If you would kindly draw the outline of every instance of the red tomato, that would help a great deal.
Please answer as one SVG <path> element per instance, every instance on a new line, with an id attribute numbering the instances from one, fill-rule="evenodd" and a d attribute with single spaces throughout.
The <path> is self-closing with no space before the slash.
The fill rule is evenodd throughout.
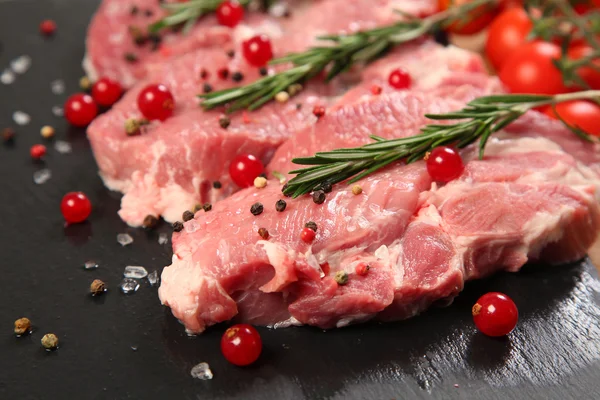
<path id="1" fill-rule="evenodd" d="M 578 127 L 588 133 L 592 135 L 600 137 L 600 106 L 592 102 L 583 100 L 576 100 L 557 104 L 554 110 L 550 105 L 544 109 L 544 113 L 554 119 L 558 119 L 556 113 L 565 121 L 571 125 Z"/>
<path id="2" fill-rule="evenodd" d="M 580 67 L 577 72 L 579 76 L 588 84 L 590 88 L 595 89 L 600 89 L 600 70 L 589 67 Z M 590 54 L 594 51 L 590 46 L 586 44 L 582 44 L 573 47 L 569 49 L 568 54 L 568 59 L 576 60 L 586 56 Z M 600 58 L 596 58 L 593 63 L 597 67 L 595 68 L 600 68 Z"/>
<path id="3" fill-rule="evenodd" d="M 490 5 L 485 5 L 472 10 L 468 15 L 469 18 L 464 22 L 455 22 L 448 26 L 446 30 L 453 33 L 468 35 L 478 33 L 491 23 L 495 15 L 495 8 Z M 451 7 L 465 5 L 473 0 L 438 0 L 438 7 L 441 11 L 446 10 Z"/>
<path id="4" fill-rule="evenodd" d="M 511 53 L 512 53 L 525 42 L 527 36 L 531 30 L 533 25 L 530 20 L 526 11 L 522 8 L 514 8 L 508 9 L 500 14 L 492 23 L 490 26 L 485 48 L 485 53 L 488 58 L 494 67 L 498 70 Z"/>
<path id="5" fill-rule="evenodd" d="M 588 12 L 589 11 L 594 10 L 600 8 L 600 0 L 587 0 L 576 4 L 573 6 L 576 12 L 580 14 L 584 14 Z"/>
<path id="6" fill-rule="evenodd" d="M 525 43 L 516 50 L 510 56 L 503 64 L 499 74 L 501 80 L 512 93 L 545 94 L 557 94 L 569 91 L 569 89 L 564 85 L 561 72 L 555 67 L 552 61 L 561 57 L 561 50 L 559 46 L 551 43 L 545 42 L 535 41 L 533 42 Z"/>

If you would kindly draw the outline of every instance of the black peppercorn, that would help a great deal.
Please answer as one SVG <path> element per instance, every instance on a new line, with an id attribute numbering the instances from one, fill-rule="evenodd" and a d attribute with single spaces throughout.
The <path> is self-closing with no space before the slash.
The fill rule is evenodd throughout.
<path id="1" fill-rule="evenodd" d="M 321 190 L 322 190 L 326 193 L 330 193 L 332 191 L 332 187 L 331 183 L 327 182 L 325 182 L 321 184 Z"/>
<path id="2" fill-rule="evenodd" d="M 10 128 L 4 128 L 2 131 L 2 139 L 5 144 L 12 144 L 14 141 L 15 136 L 15 132 L 14 129 Z"/>
<path id="3" fill-rule="evenodd" d="M 235 82 L 239 82 L 243 80 L 244 79 L 244 75 L 240 72 L 234 72 L 232 75 L 232 80 Z"/>
<path id="4" fill-rule="evenodd" d="M 188 210 L 187 210 L 183 212 L 182 217 L 183 221 L 186 222 L 194 218 L 194 213 Z"/>
<path id="5" fill-rule="evenodd" d="M 286 207 L 287 207 L 287 203 L 285 202 L 286 201 L 281 199 L 277 201 L 275 207 L 277 212 L 281 212 L 285 211 Z"/>
<path id="6" fill-rule="evenodd" d="M 259 202 L 257 202 L 252 205 L 250 210 L 252 214 L 256 216 L 260 215 L 263 211 L 264 209 L 263 205 Z"/>
<path id="7" fill-rule="evenodd" d="M 206 79 L 208 76 L 208 71 L 204 68 L 202 68 L 200 72 L 200 78 L 202 79 Z"/>
<path id="8" fill-rule="evenodd" d="M 204 83 L 203 86 L 203 92 L 205 93 L 209 93 L 213 91 L 213 90 L 212 86 L 208 83 Z"/>
<path id="9" fill-rule="evenodd" d="M 282 192 L 285 197 L 291 197 L 291 194 L 286 193 L 285 191 L 286 191 L 288 187 L 288 183 L 285 183 L 282 187 Z"/>
<path id="10" fill-rule="evenodd" d="M 235 50 L 231 49 L 226 52 L 226 53 L 229 58 L 234 58 L 235 54 Z"/>
<path id="11" fill-rule="evenodd" d="M 317 190 L 312 193 L 313 202 L 317 204 L 321 204 L 325 202 L 326 196 L 325 192 L 322 190 Z"/>
<path id="12" fill-rule="evenodd" d="M 182 222 L 181 221 L 177 221 L 172 224 L 173 229 L 175 232 L 179 232 L 183 230 L 184 226 Z"/>
<path id="13" fill-rule="evenodd" d="M 228 128 L 231 122 L 230 118 L 224 116 L 219 119 L 219 123 L 221 127 L 221 128 L 226 129 Z"/>
<path id="14" fill-rule="evenodd" d="M 305 227 L 310 229 L 316 232 L 318 228 L 316 223 L 314 221 L 310 221 L 305 224 Z"/>
<path id="15" fill-rule="evenodd" d="M 222 185 L 220 181 L 214 181 L 213 184 L 213 188 L 216 189 L 221 189 L 222 187 Z"/>
<path id="16" fill-rule="evenodd" d="M 268 72 L 268 69 L 265 67 L 261 67 L 260 69 L 259 67 L 259 72 L 261 76 L 267 76 Z"/>
<path id="17" fill-rule="evenodd" d="M 210 203 L 204 203 L 202 207 L 205 212 L 211 211 L 212 209 L 212 204 Z"/>
<path id="18" fill-rule="evenodd" d="M 133 17 L 134 16 L 138 14 L 139 10 L 138 6 L 133 5 L 130 11 L 130 13 Z"/>
<path id="19" fill-rule="evenodd" d="M 146 9 L 144 13 L 145 16 L 148 17 L 152 17 L 154 14 L 155 13 L 151 10 L 150 9 Z"/>
<path id="20" fill-rule="evenodd" d="M 138 61 L 138 57 L 134 54 L 129 52 L 127 53 L 125 53 L 124 58 L 127 62 L 132 63 L 134 63 Z"/>
<path id="21" fill-rule="evenodd" d="M 158 223 L 158 219 L 153 215 L 147 215 L 144 219 L 142 224 L 144 228 L 150 230 L 150 229 L 154 229 Z"/>

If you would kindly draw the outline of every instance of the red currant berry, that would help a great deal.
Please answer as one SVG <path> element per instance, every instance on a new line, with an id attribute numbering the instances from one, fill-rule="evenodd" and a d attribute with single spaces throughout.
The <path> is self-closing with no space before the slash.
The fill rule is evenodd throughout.
<path id="1" fill-rule="evenodd" d="M 121 96 L 122 92 L 122 88 L 120 84 L 108 78 L 102 78 L 95 82 L 92 88 L 92 96 L 96 103 L 100 105 L 105 107 L 109 107 L 116 103 Z"/>
<path id="2" fill-rule="evenodd" d="M 306 227 L 302 229 L 301 234 L 300 236 L 302 241 L 309 244 L 313 242 L 316 236 L 316 232 L 313 230 L 307 227 Z"/>
<path id="3" fill-rule="evenodd" d="M 244 57 L 249 64 L 256 67 L 262 67 L 268 63 L 273 57 L 273 52 L 271 43 L 268 37 L 264 35 L 257 35 L 243 42 L 242 47 Z"/>
<path id="4" fill-rule="evenodd" d="M 225 0 L 217 7 L 216 12 L 217 19 L 220 25 L 230 27 L 234 27 L 238 25 L 243 18 L 244 14 L 244 8 L 236 1 Z"/>
<path id="5" fill-rule="evenodd" d="M 30 148 L 30 152 L 31 158 L 35 160 L 39 160 L 45 156 L 47 151 L 46 146 L 45 146 L 41 144 L 35 144 Z"/>
<path id="6" fill-rule="evenodd" d="M 256 329 L 250 325 L 246 324 L 237 324 L 227 329 L 223 335 L 221 341 L 221 351 L 226 360 L 235 365 L 240 366 L 246 366 L 255 362 L 260 356 L 262 349 L 262 341 L 260 336 Z"/>
<path id="7" fill-rule="evenodd" d="M 445 183 L 457 178 L 461 175 L 464 170 L 464 165 L 461 157 L 455 149 L 449 147 L 441 146 L 432 150 L 428 157 L 426 162 L 428 173 L 434 181 Z"/>
<path id="8" fill-rule="evenodd" d="M 355 270 L 356 274 L 362 276 L 366 276 L 368 273 L 370 269 L 370 265 L 366 263 L 360 263 L 356 266 Z"/>
<path id="9" fill-rule="evenodd" d="M 78 127 L 84 127 L 90 124 L 97 115 L 98 113 L 98 108 L 95 102 L 91 96 L 83 93 L 78 93 L 69 97 L 65 103 L 64 108 L 64 113 L 67 120 L 71 125 Z"/>
<path id="10" fill-rule="evenodd" d="M 406 89 L 410 88 L 411 84 L 411 79 L 410 75 L 406 72 L 398 68 L 392 71 L 389 76 L 388 81 L 390 85 L 396 89 Z"/>
<path id="11" fill-rule="evenodd" d="M 246 154 L 240 154 L 233 159 L 229 167 L 229 173 L 231 178 L 237 186 L 244 188 L 253 186 L 255 178 L 256 178 L 264 171 L 264 167 L 261 161 L 252 155 Z"/>
<path id="12" fill-rule="evenodd" d="M 161 84 L 152 84 L 147 86 L 139 93 L 137 101 L 139 110 L 143 115 L 146 118 L 150 120 L 158 120 L 163 121 L 172 116 L 175 105 L 174 97 L 167 87 Z"/>
<path id="13" fill-rule="evenodd" d="M 46 36 L 50 36 L 54 34 L 56 30 L 56 23 L 52 20 L 45 20 L 40 23 L 40 24 L 39 28 L 41 33 Z"/>
<path id="14" fill-rule="evenodd" d="M 69 223 L 79 223 L 85 221 L 91 213 L 91 202 L 85 194 L 81 192 L 69 192 L 63 198 L 61 204 L 61 211 L 66 222 Z"/>
<path id="15" fill-rule="evenodd" d="M 507 335 L 515 328 L 518 320 L 518 309 L 514 302 L 507 295 L 497 292 L 491 292 L 480 297 L 472 308 L 472 313 L 475 324 L 480 332 L 484 333 L 485 335 L 495 337 Z"/>

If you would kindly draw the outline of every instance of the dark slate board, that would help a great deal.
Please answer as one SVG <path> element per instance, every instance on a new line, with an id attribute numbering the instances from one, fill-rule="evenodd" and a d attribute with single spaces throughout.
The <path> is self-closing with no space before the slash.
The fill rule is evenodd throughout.
<path id="1" fill-rule="evenodd" d="M 219 340 L 225 326 L 217 326 L 198 338 L 188 338 L 179 324 L 157 300 L 156 290 L 144 283 L 136 294 L 127 296 L 117 291 L 124 265 L 143 265 L 152 271 L 169 263 L 170 247 L 157 244 L 157 234 L 127 228 L 116 216 L 120 195 L 106 191 L 96 173 L 96 168 L 83 131 L 68 129 L 63 120 L 52 115 L 51 108 L 67 98 L 50 93 L 50 81 L 64 78 L 68 92 L 77 91 L 85 28 L 98 1 L 68 0 L 0 0 L 0 71 L 18 55 L 29 54 L 33 59 L 32 69 L 10 86 L 0 85 L 0 127 L 11 126 L 13 111 L 22 110 L 32 114 L 32 124 L 18 128 L 18 137 L 14 148 L 0 147 L 1 265 L 0 286 L 0 399 L 217 399 L 409 399 L 524 399 L 600 399 L 600 282 L 595 268 L 587 261 L 564 267 L 529 267 L 519 274 L 504 274 L 470 285 L 451 307 L 433 310 L 409 321 L 384 325 L 370 324 L 326 332 L 314 328 L 260 329 L 266 347 L 258 365 L 241 370 L 226 363 L 219 354 Z M 506 292 L 518 303 L 522 318 L 515 332 L 505 339 L 490 339 L 475 332 L 469 310 L 478 296 L 490 290 Z M 53 178 L 43 186 L 33 184 L 32 173 L 43 166 L 32 164 L 28 156 L 29 146 L 40 141 L 39 128 L 47 123 L 57 128 L 57 139 L 72 141 L 74 153 L 62 156 L 51 148 L 46 165 L 52 170 Z M 84 190 L 93 200 L 94 212 L 88 223 L 64 229 L 58 206 L 63 193 L 73 190 Z M 11 333 L 14 319 L 28 315 L 35 323 L 34 335 L 16 339 Z M 201 361 L 209 362 L 216 377 L 211 381 L 196 381 L 189 376 L 190 367 Z M 43 40 L 36 31 L 40 20 L 50 17 L 58 21 L 58 35 L 52 40 Z M 62 340 L 59 351 L 46 353 L 38 343 L 45 332 L 55 332 Z M 97 277 L 109 284 L 108 295 L 94 300 L 87 295 L 88 284 Z M 136 241 L 125 249 L 116 243 L 116 233 L 130 232 Z M 100 269 L 85 272 L 81 264 L 90 259 L 98 260 Z"/>

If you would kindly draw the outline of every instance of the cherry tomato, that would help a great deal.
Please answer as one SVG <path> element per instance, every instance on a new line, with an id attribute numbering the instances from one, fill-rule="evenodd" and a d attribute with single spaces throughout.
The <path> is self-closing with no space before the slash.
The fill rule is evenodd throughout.
<path id="1" fill-rule="evenodd" d="M 590 67 L 580 67 L 577 72 L 580 78 L 588 84 L 590 88 L 595 89 L 600 89 L 600 58 L 596 58 L 593 62 L 593 65 L 598 69 L 594 69 Z M 590 54 L 594 51 L 590 46 L 586 44 L 582 44 L 573 47 L 569 49 L 568 54 L 568 58 L 573 60 L 577 60 Z"/>
<path id="2" fill-rule="evenodd" d="M 221 341 L 221 351 L 225 358 L 231 363 L 238 366 L 245 366 L 254 363 L 258 358 L 262 351 L 262 341 L 260 336 L 256 329 L 250 325 L 246 324 L 237 324 L 227 329 L 223 335 Z"/>
<path id="3" fill-rule="evenodd" d="M 490 26 L 484 52 L 496 70 L 499 70 L 503 63 L 509 56 L 512 53 L 525 42 L 527 36 L 531 30 L 533 25 L 527 13 L 523 8 L 509 8 L 503 12 L 494 20 Z"/>
<path id="4" fill-rule="evenodd" d="M 512 299 L 503 293 L 495 292 L 491 292 L 480 297 L 472 308 L 472 313 L 474 321 L 479 331 L 488 336 L 495 337 L 508 335 L 515 327 L 518 321 L 518 309 Z"/>
<path id="5" fill-rule="evenodd" d="M 495 8 L 491 5 L 485 5 L 476 8 L 469 13 L 465 21 L 455 22 L 449 25 L 446 30 L 453 33 L 467 35 L 478 33 L 491 23 L 495 15 Z M 472 0 L 438 0 L 438 8 L 442 11 L 452 7 L 459 6 L 472 2 Z"/>
<path id="6" fill-rule="evenodd" d="M 561 72 L 556 67 L 552 61 L 561 57 L 561 50 L 559 46 L 548 42 L 534 41 L 522 45 L 515 51 L 510 56 L 503 64 L 499 74 L 500 79 L 512 93 L 547 94 L 556 94 L 566 92 L 570 90 L 564 85 Z"/>
<path id="7" fill-rule="evenodd" d="M 552 118 L 558 119 L 557 114 L 566 122 L 571 125 L 578 127 L 588 133 L 592 135 L 600 137 L 600 106 L 592 102 L 583 100 L 574 100 L 557 104 L 554 110 L 551 106 L 544 108 L 543 112 Z"/>

